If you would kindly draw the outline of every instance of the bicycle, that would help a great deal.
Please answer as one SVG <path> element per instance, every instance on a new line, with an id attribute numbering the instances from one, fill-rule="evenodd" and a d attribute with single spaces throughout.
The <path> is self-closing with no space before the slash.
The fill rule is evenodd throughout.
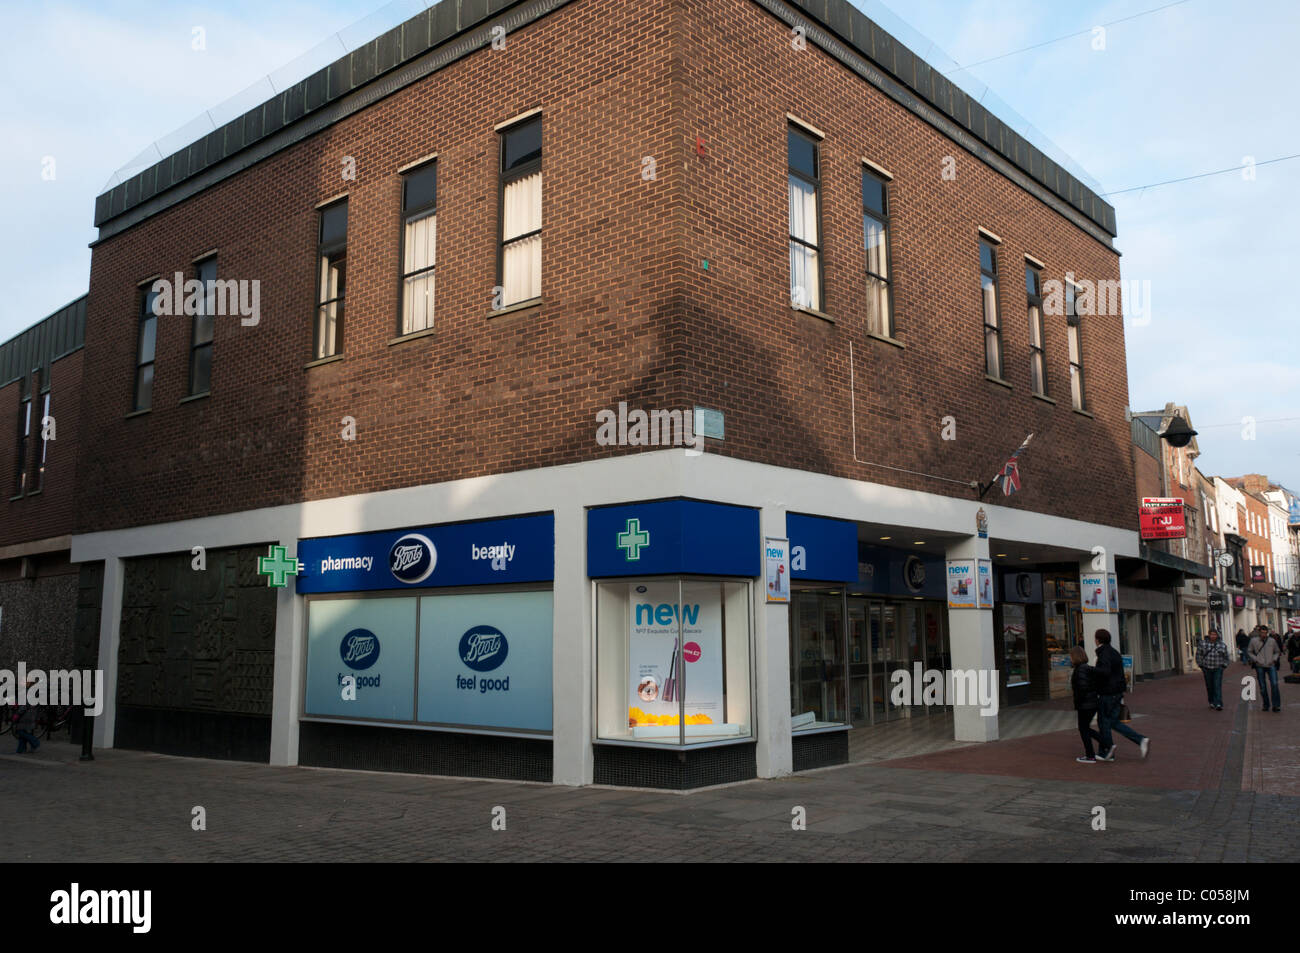
<path id="1" fill-rule="evenodd" d="M 38 739 L 48 738 L 56 732 L 66 728 L 70 731 L 69 723 L 74 710 L 74 706 L 45 706 L 38 713 L 36 727 L 34 733 Z"/>

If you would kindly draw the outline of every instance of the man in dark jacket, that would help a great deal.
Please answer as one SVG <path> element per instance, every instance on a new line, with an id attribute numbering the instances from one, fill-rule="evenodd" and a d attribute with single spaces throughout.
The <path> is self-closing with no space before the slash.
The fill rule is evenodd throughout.
<path id="1" fill-rule="evenodd" d="M 1239 628 L 1236 638 L 1236 643 L 1239 654 L 1239 661 L 1243 664 L 1249 664 L 1246 654 L 1247 649 L 1250 639 L 1244 631 L 1245 630 Z"/>
<path id="2" fill-rule="evenodd" d="M 1107 629 L 1098 629 L 1095 634 L 1096 654 L 1095 668 L 1099 698 L 1098 720 L 1103 750 L 1098 756 L 1101 761 L 1114 761 L 1115 749 L 1112 732 L 1117 732 L 1139 746 L 1143 759 L 1147 756 L 1151 740 L 1120 721 L 1120 709 L 1126 685 L 1122 658 L 1111 645 L 1111 635 Z"/>

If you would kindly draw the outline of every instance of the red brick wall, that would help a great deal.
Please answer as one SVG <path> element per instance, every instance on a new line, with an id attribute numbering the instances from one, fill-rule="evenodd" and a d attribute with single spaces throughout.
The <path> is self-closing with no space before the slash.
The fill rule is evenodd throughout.
<path id="1" fill-rule="evenodd" d="M 623 401 L 644 409 L 705 405 L 725 411 L 727 440 L 708 449 L 737 457 L 974 499 L 968 487 L 855 464 L 850 449 L 848 343 L 855 346 L 859 457 L 963 481 L 989 479 L 1030 430 L 1036 435 L 1021 465 L 1025 490 L 1004 503 L 1132 528 L 1134 488 L 1120 319 L 1084 318 L 1084 353 L 1092 418 L 1070 412 L 1064 319 L 1048 320 L 1047 345 L 1053 405 L 1030 397 L 1022 254 L 1046 261 L 1045 277 L 1118 278 L 1118 257 L 812 47 L 795 55 L 786 28 L 747 0 L 579 0 L 508 38 L 506 51 L 481 51 L 94 249 L 88 312 L 85 427 L 98 438 L 85 454 L 80 529 L 98 530 L 590 459 L 637 449 L 595 446 L 595 413 Z M 130 419 L 138 281 L 180 269 L 215 247 L 219 277 L 262 281 L 260 326 L 217 318 L 212 397 L 184 404 L 190 320 L 161 318 L 153 412 Z M 492 126 L 536 106 L 544 109 L 543 305 L 518 314 L 488 317 L 496 262 L 498 141 Z M 823 207 L 829 323 L 788 308 L 785 113 L 789 110 L 825 131 Z M 434 151 L 440 155 L 437 334 L 393 346 L 398 290 L 400 167 Z M 863 155 L 894 172 L 892 242 L 899 350 L 863 335 L 859 166 Z M 317 203 L 349 192 L 349 268 L 344 361 L 309 369 Z M 976 228 L 999 233 L 1006 388 L 984 380 Z M 339 439 L 343 415 L 357 418 L 356 441 Z M 357 161 L 357 182 L 340 180 L 343 155 Z M 958 440 L 939 439 L 945 415 L 956 417 Z M 939 178 L 947 154 L 958 161 L 955 183 Z M 641 179 L 643 156 L 656 157 L 657 180 Z"/>
<path id="2" fill-rule="evenodd" d="M 48 443 L 45 474 L 41 492 L 10 500 L 15 486 L 16 442 L 21 383 L 13 382 L 0 389 L 0 468 L 0 515 L 0 546 L 43 539 L 68 534 L 74 530 L 79 442 L 78 435 L 82 396 L 84 350 L 80 350 L 50 364 L 51 415 L 55 422 L 55 439 Z M 40 394 L 33 394 L 33 433 L 29 439 L 27 454 L 29 486 L 34 486 L 34 467 L 41 451 L 41 415 L 44 403 Z"/>
<path id="3" fill-rule="evenodd" d="M 968 498 L 975 494 L 959 485 L 854 463 L 851 447 L 848 346 L 855 346 L 858 458 L 962 481 L 989 479 L 1030 431 L 1036 434 L 1021 463 L 1023 491 L 1008 499 L 993 490 L 995 502 L 1132 528 L 1135 520 L 1123 329 L 1119 318 L 1085 317 L 1082 336 L 1090 418 L 1071 411 L 1064 318 L 1045 318 L 1050 404 L 1031 397 L 1023 254 L 1045 262 L 1043 278 L 1117 279 L 1119 257 L 813 46 L 795 51 L 787 26 L 746 0 L 688 0 L 689 24 L 684 34 L 688 133 L 704 135 L 709 155 L 688 158 L 689 260 L 711 259 L 709 272 L 693 271 L 688 348 L 696 397 L 727 412 L 727 440 L 717 451 L 792 467 Z M 786 112 L 825 132 L 821 161 L 826 307 L 835 324 L 790 309 L 789 296 Z M 863 157 L 892 172 L 891 244 L 897 333 L 906 349 L 866 337 L 860 177 Z M 1012 389 L 985 380 L 978 246 L 980 226 L 998 234 L 1004 371 Z M 958 440 L 941 440 L 942 417 L 955 417 Z M 945 155 L 956 158 L 956 180 L 941 179 Z"/>
<path id="4" fill-rule="evenodd" d="M 479 51 L 375 106 L 95 248 L 86 344 L 98 357 L 88 381 L 87 426 L 104 438 L 88 455 L 82 528 L 104 529 L 577 461 L 597 455 L 595 413 L 624 399 L 639 407 L 680 407 L 682 356 L 667 300 L 670 249 L 663 238 L 681 180 L 669 157 L 670 8 L 665 1 L 581 0 L 506 38 L 506 49 Z M 189 320 L 161 318 L 153 412 L 130 420 L 138 280 L 175 271 L 213 247 L 219 250 L 218 277 L 261 279 L 261 324 L 249 329 L 232 318 L 217 318 L 211 398 L 184 404 Z M 498 138 L 493 126 L 536 107 L 544 108 L 543 305 L 524 312 L 489 318 L 496 277 Z M 436 151 L 440 157 L 436 335 L 390 346 L 397 322 L 401 180 L 396 169 Z M 317 204 L 349 191 L 348 285 L 344 361 L 305 370 L 312 346 Z M 642 181 L 642 156 L 658 157 L 657 181 Z M 343 156 L 356 158 L 357 181 L 341 180 Z M 357 440 L 340 439 L 344 415 L 356 418 Z"/>

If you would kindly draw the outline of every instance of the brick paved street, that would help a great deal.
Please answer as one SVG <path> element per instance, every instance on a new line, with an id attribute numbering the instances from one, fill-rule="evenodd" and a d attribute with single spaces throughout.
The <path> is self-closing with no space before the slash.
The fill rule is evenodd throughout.
<path id="1" fill-rule="evenodd" d="M 1294 758 L 1300 735 L 1300 701 L 1288 694 L 1283 714 L 1248 712 L 1231 701 L 1223 713 L 1205 710 L 1199 675 L 1143 684 L 1131 698 L 1139 728 L 1156 739 L 1147 763 L 1125 741 L 1116 765 L 1075 765 L 1077 733 L 1066 731 L 883 763 L 854 765 L 686 794 L 466 780 L 203 761 L 123 751 L 99 751 L 94 764 L 80 764 L 74 746 L 48 742 L 36 756 L 0 755 L 0 850 L 5 860 L 62 861 L 435 860 L 1087 861 L 1294 861 L 1300 858 L 1300 802 Z M 191 831 L 191 809 L 199 804 L 207 811 L 207 831 Z M 807 831 L 791 831 L 791 810 L 798 805 L 807 811 Z M 1091 830 L 1093 806 L 1106 808 L 1107 831 Z M 492 808 L 506 808 L 507 830 L 491 830 Z"/>

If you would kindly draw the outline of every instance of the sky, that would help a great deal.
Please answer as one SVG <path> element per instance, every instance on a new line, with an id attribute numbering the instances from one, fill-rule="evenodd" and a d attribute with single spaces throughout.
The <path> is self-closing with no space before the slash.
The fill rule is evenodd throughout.
<path id="1" fill-rule="evenodd" d="M 1183 403 L 1198 434 L 1201 472 L 1231 476 L 1260 471 L 1300 493 L 1300 373 L 1294 368 L 1300 307 L 1293 280 L 1300 244 L 1291 228 L 1300 218 L 1300 159 L 1259 166 L 1259 162 L 1300 153 L 1300 131 L 1292 87 L 1294 38 L 1300 34 L 1300 4 L 1290 0 L 1248 0 L 1238 5 L 1187 0 L 1147 14 L 1170 0 L 1059 3 L 1055 0 L 913 0 L 884 7 L 875 0 L 851 0 L 888 30 L 899 18 L 958 64 L 976 64 L 966 73 L 1048 137 L 1109 193 L 1226 168 L 1227 174 L 1108 196 L 1117 213 L 1122 279 L 1146 290 L 1147 318 L 1126 321 L 1130 405 L 1138 412 Z M 374 35 L 423 8 L 423 0 L 395 0 L 380 26 L 350 28 L 382 7 L 378 0 L 223 0 L 214 4 L 139 0 L 49 1 L 10 9 L 0 44 L 0 195 L 9 226 L 0 237 L 0 278 L 10 290 L 0 308 L 0 342 L 86 292 L 94 201 L 121 168 L 145 149 L 327 41 L 339 49 L 357 35 Z M 1249 156 L 1256 163 L 1253 178 L 1240 171 Z"/>

